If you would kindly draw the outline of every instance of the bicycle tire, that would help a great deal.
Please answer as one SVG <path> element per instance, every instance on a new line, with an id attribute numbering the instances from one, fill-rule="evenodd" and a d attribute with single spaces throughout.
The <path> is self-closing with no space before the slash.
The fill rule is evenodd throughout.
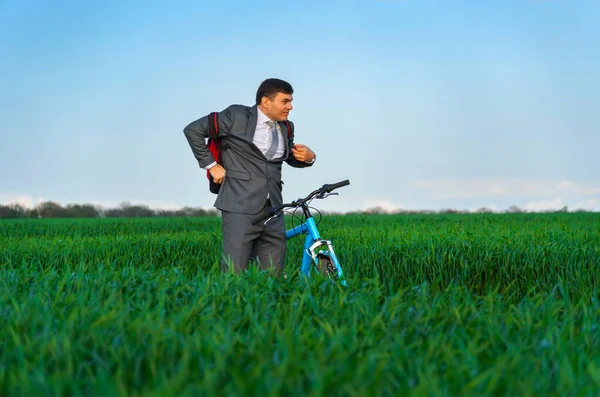
<path id="1" fill-rule="evenodd" d="M 318 262 L 317 269 L 319 274 L 325 277 L 337 278 L 337 272 L 335 266 L 329 257 L 322 254 L 317 254 Z"/>

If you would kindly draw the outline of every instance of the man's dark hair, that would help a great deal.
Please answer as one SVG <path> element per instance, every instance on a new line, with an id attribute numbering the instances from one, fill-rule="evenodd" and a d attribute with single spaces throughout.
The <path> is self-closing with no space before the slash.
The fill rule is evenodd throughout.
<path id="1" fill-rule="evenodd" d="M 260 104 L 262 97 L 265 96 L 271 100 L 275 97 L 277 93 L 281 92 L 287 94 L 293 94 L 293 89 L 291 85 L 286 81 L 274 78 L 270 78 L 263 81 L 259 87 L 257 91 L 256 98 L 256 105 Z"/>

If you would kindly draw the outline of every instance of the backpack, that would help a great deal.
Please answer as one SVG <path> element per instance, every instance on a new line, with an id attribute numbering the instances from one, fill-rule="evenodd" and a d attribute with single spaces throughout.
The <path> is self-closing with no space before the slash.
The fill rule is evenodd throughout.
<path id="1" fill-rule="evenodd" d="M 218 136 L 219 131 L 218 116 L 217 112 L 213 112 L 208 115 L 208 140 L 206 145 L 216 162 L 220 165 L 225 168 L 223 161 L 222 154 L 223 149 L 226 149 L 227 147 Z M 218 194 L 220 189 L 221 184 L 215 183 L 213 178 L 208 169 L 207 171 L 206 171 L 209 182 L 209 189 L 211 193 Z M 288 133 L 288 140 L 292 139 L 294 135 L 293 126 L 286 119 L 285 123 Z"/>

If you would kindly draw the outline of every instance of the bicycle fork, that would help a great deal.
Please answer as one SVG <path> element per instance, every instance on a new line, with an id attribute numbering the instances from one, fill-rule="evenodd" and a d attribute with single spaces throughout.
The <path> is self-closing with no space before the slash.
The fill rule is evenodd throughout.
<path id="1" fill-rule="evenodd" d="M 322 239 L 317 229 L 313 218 L 309 217 L 306 221 L 307 230 L 305 229 L 306 235 L 305 246 L 301 271 L 305 276 L 310 277 L 311 262 L 317 270 L 319 267 L 320 256 L 329 260 L 331 265 L 335 268 L 334 272 L 342 285 L 347 286 L 347 281 L 343 278 L 343 274 L 340 263 L 336 255 L 331 241 Z"/>
<path id="2" fill-rule="evenodd" d="M 289 239 L 301 234 L 306 234 L 304 249 L 304 253 L 302 258 L 301 273 L 310 278 L 311 263 L 318 270 L 320 257 L 323 257 L 330 261 L 331 265 L 334 267 L 333 272 L 342 285 L 346 286 L 347 284 L 342 271 L 340 263 L 336 255 L 331 241 L 322 239 L 312 216 L 308 216 L 304 224 L 297 226 L 286 232 L 286 238 Z"/>
<path id="3" fill-rule="evenodd" d="M 333 267 L 333 269 L 329 268 L 327 272 L 335 273 L 336 277 L 340 281 L 343 286 L 347 286 L 347 282 L 344 278 L 342 269 L 331 242 L 332 241 L 317 239 L 310 247 L 305 249 L 305 253 L 311 258 L 311 260 L 317 270 L 322 256 L 329 261 L 329 265 Z M 325 248 L 320 250 L 317 251 L 318 248 Z"/>

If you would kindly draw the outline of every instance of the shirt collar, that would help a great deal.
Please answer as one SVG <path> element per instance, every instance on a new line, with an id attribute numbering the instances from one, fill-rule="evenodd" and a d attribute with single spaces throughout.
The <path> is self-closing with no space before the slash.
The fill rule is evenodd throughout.
<path id="1" fill-rule="evenodd" d="M 261 111 L 261 110 L 257 105 L 257 119 L 258 123 L 266 123 L 273 120 L 271 120 Z"/>

